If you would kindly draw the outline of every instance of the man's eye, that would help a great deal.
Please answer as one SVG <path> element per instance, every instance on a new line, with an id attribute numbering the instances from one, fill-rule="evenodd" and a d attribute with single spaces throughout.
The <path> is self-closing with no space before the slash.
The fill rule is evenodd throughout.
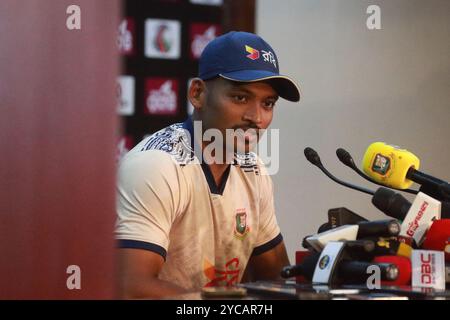
<path id="1" fill-rule="evenodd" d="M 234 95 L 233 97 L 234 101 L 241 103 L 245 103 L 247 101 L 247 97 L 242 95 Z"/>
<path id="2" fill-rule="evenodd" d="M 264 103 L 264 107 L 267 108 L 271 109 L 272 108 L 275 106 L 275 101 L 265 101 Z"/>

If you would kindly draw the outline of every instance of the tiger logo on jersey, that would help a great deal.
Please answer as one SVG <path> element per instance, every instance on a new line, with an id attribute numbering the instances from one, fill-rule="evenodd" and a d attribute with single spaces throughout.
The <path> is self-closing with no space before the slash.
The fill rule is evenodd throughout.
<path id="1" fill-rule="evenodd" d="M 241 209 L 237 209 L 235 217 L 235 227 L 234 232 L 235 236 L 239 239 L 244 239 L 250 230 L 249 226 L 247 224 L 247 216 L 245 208 L 239 208 Z"/>

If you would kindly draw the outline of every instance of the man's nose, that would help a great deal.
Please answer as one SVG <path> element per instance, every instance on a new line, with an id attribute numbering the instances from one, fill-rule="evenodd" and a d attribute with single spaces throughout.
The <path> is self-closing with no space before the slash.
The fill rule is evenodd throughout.
<path id="1" fill-rule="evenodd" d="M 261 123 L 262 119 L 262 112 L 261 108 L 262 108 L 256 101 L 248 106 L 244 115 L 244 120 L 249 121 L 255 124 L 259 127 Z"/>

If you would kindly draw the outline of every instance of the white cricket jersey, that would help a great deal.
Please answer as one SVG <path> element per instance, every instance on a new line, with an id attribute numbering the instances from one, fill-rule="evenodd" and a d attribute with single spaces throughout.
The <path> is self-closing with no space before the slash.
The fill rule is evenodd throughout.
<path id="1" fill-rule="evenodd" d="M 229 166 L 223 177 L 222 186 L 216 186 L 214 179 L 207 165 L 201 163 L 194 153 L 187 131 L 192 134 L 192 120 L 188 118 L 186 122 L 172 125 L 159 131 L 141 142 L 124 157 L 119 167 L 118 178 L 118 185 L 116 237 L 121 248 L 135 248 L 153 251 L 164 257 L 165 261 L 159 277 L 188 289 L 199 289 L 205 286 L 227 286 L 240 282 L 250 257 L 270 250 L 282 241 L 274 210 L 272 180 L 253 152 L 234 159 L 234 164 Z"/>

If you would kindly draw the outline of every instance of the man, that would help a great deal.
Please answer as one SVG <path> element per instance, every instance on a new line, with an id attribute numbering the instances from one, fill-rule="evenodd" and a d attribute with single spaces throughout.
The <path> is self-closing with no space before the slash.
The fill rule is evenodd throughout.
<path id="1" fill-rule="evenodd" d="M 118 217 L 116 235 L 119 240 L 119 261 L 120 291 L 124 298 L 155 298 L 178 294 L 211 286 L 229 286 L 244 281 L 277 279 L 283 266 L 290 265 L 274 211 L 272 182 L 261 163 L 251 149 L 271 122 L 275 103 L 279 95 L 291 101 L 298 101 L 300 97 L 298 88 L 292 80 L 279 74 L 278 61 L 272 48 L 257 35 L 243 32 L 230 32 L 211 41 L 203 52 L 199 62 L 199 77 L 193 80 L 187 96 L 194 107 L 193 117 L 183 123 L 170 126 L 145 139 L 126 155 L 120 165 L 118 181 Z M 245 134 L 227 136 L 227 129 L 239 130 Z"/>

